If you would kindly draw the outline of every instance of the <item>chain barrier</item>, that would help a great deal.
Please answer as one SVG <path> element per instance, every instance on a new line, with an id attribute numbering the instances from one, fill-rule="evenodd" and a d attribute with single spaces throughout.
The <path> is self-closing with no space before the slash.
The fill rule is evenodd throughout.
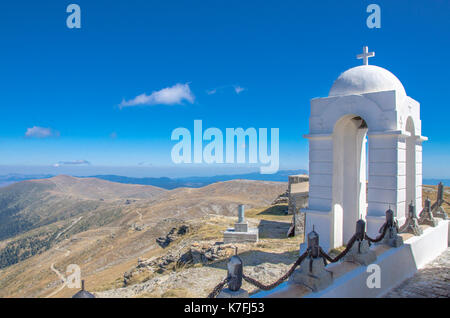
<path id="1" fill-rule="evenodd" d="M 266 285 L 252 278 L 242 274 L 242 279 L 262 290 L 270 290 L 276 287 L 286 280 L 303 261 L 307 256 L 311 256 L 311 250 L 308 250 L 303 253 L 286 273 L 276 281 L 270 285 Z M 355 233 L 348 242 L 344 251 L 343 251 L 338 255 L 334 258 L 330 257 L 319 245 L 319 255 L 323 257 L 323 258 L 331 263 L 337 262 L 343 258 L 350 250 L 354 244 L 360 238 L 361 233 Z M 375 243 L 380 242 L 385 236 L 389 227 L 391 226 L 395 226 L 394 224 L 390 225 L 387 221 L 382 226 L 380 235 L 374 239 L 369 237 L 365 231 L 363 238 L 370 242 Z M 228 277 L 218 284 L 208 296 L 208 298 L 215 298 L 223 289 L 225 285 L 231 279 Z"/>
<path id="2" fill-rule="evenodd" d="M 320 246 L 320 255 L 325 258 L 325 259 L 331 263 L 333 263 L 337 262 L 345 256 L 350 250 L 354 244 L 357 240 L 357 236 L 356 234 L 352 236 L 352 237 L 348 242 L 344 251 L 343 251 L 338 255 L 334 258 L 330 257 Z M 364 232 L 364 238 L 370 242 L 375 243 L 379 242 L 385 237 L 387 230 L 389 226 L 388 226 L 387 222 L 385 223 L 384 223 L 382 227 L 382 231 L 380 235 L 374 239 L 369 237 L 366 232 L 365 234 Z"/>
<path id="3" fill-rule="evenodd" d="M 299 266 L 302 262 L 308 255 L 308 251 L 302 254 L 293 265 L 289 270 L 288 272 L 287 272 L 275 282 L 269 285 L 265 285 L 262 283 L 254 279 L 243 274 L 242 278 L 249 283 L 257 287 L 262 290 L 270 290 L 276 287 L 286 280 L 288 277 L 292 275 L 292 274 L 298 265 Z"/>
<path id="4" fill-rule="evenodd" d="M 378 236 L 374 239 L 368 236 L 366 232 L 365 234 L 365 239 L 372 243 L 376 243 L 379 242 L 385 237 L 387 230 L 389 227 L 388 223 L 384 223 L 382 227 L 382 231 L 379 236 Z M 395 226 L 397 225 L 393 225 L 391 226 Z"/>
<path id="5" fill-rule="evenodd" d="M 352 237 L 348 242 L 346 247 L 345 250 L 338 255 L 334 258 L 333 258 L 326 253 L 321 247 L 319 247 L 320 255 L 330 262 L 330 263 L 334 263 L 337 262 L 349 252 L 355 242 L 356 242 L 357 238 L 356 234 L 352 236 Z"/>
<path id="6" fill-rule="evenodd" d="M 214 288 L 211 293 L 206 297 L 209 298 L 216 298 L 218 294 L 222 291 L 224 287 L 229 280 L 229 277 L 227 277 L 215 287 Z"/>

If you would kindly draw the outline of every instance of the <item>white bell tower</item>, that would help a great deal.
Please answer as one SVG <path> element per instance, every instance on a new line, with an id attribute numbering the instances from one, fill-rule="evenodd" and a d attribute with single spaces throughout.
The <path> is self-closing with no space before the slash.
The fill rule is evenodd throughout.
<path id="1" fill-rule="evenodd" d="M 356 221 L 361 217 L 367 220 L 367 233 L 373 237 L 377 236 L 378 230 L 385 220 L 385 211 L 390 207 L 394 212 L 400 225 L 404 224 L 409 203 L 414 202 L 419 213 L 422 208 L 422 142 L 428 138 L 421 136 L 420 104 L 412 98 L 408 97 L 402 84 L 393 74 L 386 69 L 368 64 L 368 58 L 376 55 L 364 46 L 363 53 L 357 57 L 363 60 L 363 65 L 352 68 L 341 74 L 334 83 L 328 97 L 311 99 L 310 132 L 305 136 L 309 141 L 309 204 L 307 209 L 301 210 L 306 214 L 305 233 L 309 233 L 314 226 L 320 237 L 322 247 L 326 250 L 346 244 L 355 231 Z"/>

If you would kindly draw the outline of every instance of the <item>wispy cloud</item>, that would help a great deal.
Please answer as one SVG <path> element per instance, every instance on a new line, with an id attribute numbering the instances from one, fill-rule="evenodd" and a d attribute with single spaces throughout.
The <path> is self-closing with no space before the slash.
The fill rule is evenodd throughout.
<path id="1" fill-rule="evenodd" d="M 236 94 L 240 94 L 242 92 L 246 90 L 246 89 L 240 86 L 234 86 L 234 91 L 235 89 Z"/>
<path id="2" fill-rule="evenodd" d="M 189 86 L 189 83 L 184 84 L 178 83 L 176 85 L 152 92 L 150 95 L 142 94 L 128 101 L 124 100 L 122 102 L 119 106 L 120 108 L 127 107 L 142 105 L 170 105 L 181 104 L 186 101 L 192 104 L 195 98 Z"/>
<path id="3" fill-rule="evenodd" d="M 50 128 L 46 128 L 37 126 L 33 126 L 32 128 L 28 128 L 25 134 L 25 137 L 32 138 L 40 138 L 57 137 L 61 134 L 60 133 Z"/>
<path id="4" fill-rule="evenodd" d="M 85 160 L 75 160 L 73 161 L 61 161 L 53 165 L 54 167 L 67 166 L 71 166 L 86 165 L 90 165 L 91 163 L 89 161 Z"/>
<path id="5" fill-rule="evenodd" d="M 206 92 L 208 95 L 212 95 L 217 93 L 217 89 L 210 89 L 212 90 L 207 90 Z"/>
<path id="6" fill-rule="evenodd" d="M 147 162 L 143 161 L 145 162 L 140 162 L 139 161 L 138 166 L 152 166 L 152 163 Z"/>
<path id="7" fill-rule="evenodd" d="M 233 91 L 237 94 L 239 94 L 247 89 L 238 85 L 226 85 L 218 87 L 212 89 L 206 90 L 206 94 L 209 95 L 213 95 L 219 92 L 220 91 L 228 89 L 233 89 Z"/>

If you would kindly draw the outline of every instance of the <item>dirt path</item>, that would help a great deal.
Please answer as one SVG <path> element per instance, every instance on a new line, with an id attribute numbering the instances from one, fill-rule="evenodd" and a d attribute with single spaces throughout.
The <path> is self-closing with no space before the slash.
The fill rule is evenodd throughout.
<path id="1" fill-rule="evenodd" d="M 74 226 L 77 223 L 84 217 L 80 216 L 77 220 L 75 220 L 72 224 L 62 231 L 58 233 L 56 237 L 55 236 L 55 241 L 64 233 Z"/>
<path id="2" fill-rule="evenodd" d="M 137 210 L 136 209 L 136 213 L 139 215 L 139 219 L 142 224 L 143 222 L 143 218 L 142 213 Z"/>
<path id="3" fill-rule="evenodd" d="M 47 296 L 45 297 L 47 298 L 51 297 L 58 293 L 65 287 L 67 283 L 66 279 L 54 266 L 55 262 L 50 265 L 50 269 L 59 277 L 63 284 L 56 290 Z M 77 219 L 70 225 L 66 228 L 57 234 L 55 241 L 64 233 L 74 226 L 77 223 L 82 219 L 82 216 Z M 65 252 L 64 257 L 68 257 L 71 253 L 72 252 L 68 249 L 62 249 L 56 246 L 55 250 L 61 252 Z"/>

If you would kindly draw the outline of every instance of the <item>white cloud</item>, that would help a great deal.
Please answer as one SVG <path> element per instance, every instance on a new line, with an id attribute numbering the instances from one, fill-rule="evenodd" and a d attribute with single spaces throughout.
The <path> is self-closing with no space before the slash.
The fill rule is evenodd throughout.
<path id="1" fill-rule="evenodd" d="M 213 95 L 221 91 L 226 90 L 233 89 L 233 91 L 237 94 L 239 94 L 247 89 L 238 85 L 222 85 L 224 86 L 217 87 L 212 89 L 206 90 L 206 94 L 209 95 Z"/>
<path id="2" fill-rule="evenodd" d="M 73 161 L 61 161 L 53 165 L 53 167 L 58 167 L 68 165 L 86 165 L 90 165 L 91 163 L 89 161 L 85 160 L 75 160 Z"/>
<path id="3" fill-rule="evenodd" d="M 192 104 L 195 98 L 191 91 L 188 83 L 184 84 L 179 83 L 173 86 L 165 88 L 158 91 L 154 91 L 151 95 L 142 94 L 128 101 L 123 100 L 121 104 L 120 103 L 120 108 L 133 106 L 144 105 L 169 105 L 182 104 L 183 101 L 186 101 Z"/>
<path id="4" fill-rule="evenodd" d="M 234 91 L 235 89 L 236 94 L 240 94 L 242 91 L 246 90 L 246 89 L 240 86 L 234 86 Z"/>
<path id="5" fill-rule="evenodd" d="M 54 136 L 58 137 L 60 132 L 52 130 L 51 128 L 47 128 L 35 126 L 31 127 L 33 128 L 28 128 L 25 134 L 26 137 L 31 138 L 46 138 Z"/>

